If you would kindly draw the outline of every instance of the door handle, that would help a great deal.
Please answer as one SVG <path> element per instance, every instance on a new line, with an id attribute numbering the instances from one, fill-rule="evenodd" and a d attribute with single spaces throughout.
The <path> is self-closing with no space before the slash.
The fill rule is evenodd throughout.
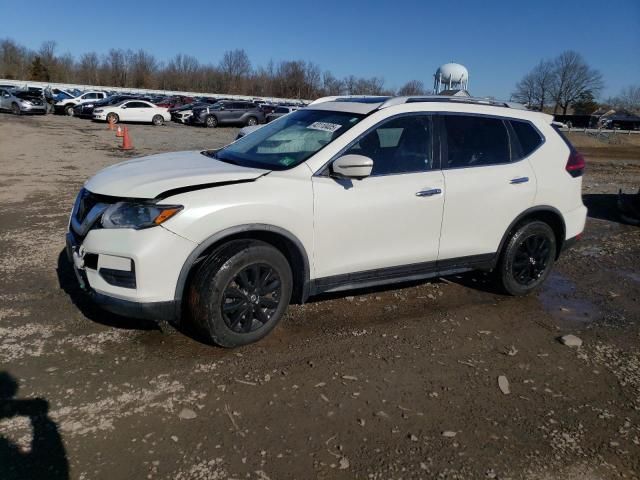
<path id="1" fill-rule="evenodd" d="M 510 184 L 520 184 L 529 182 L 529 177 L 518 177 L 510 180 Z"/>
<path id="2" fill-rule="evenodd" d="M 417 192 L 415 195 L 419 197 L 423 197 L 437 195 L 442 193 L 442 190 L 439 188 L 435 188 L 431 189 L 427 189 Z"/>

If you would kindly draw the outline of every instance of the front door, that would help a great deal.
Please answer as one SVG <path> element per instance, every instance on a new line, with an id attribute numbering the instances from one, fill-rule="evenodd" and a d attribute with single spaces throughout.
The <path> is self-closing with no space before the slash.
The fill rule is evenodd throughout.
<path id="1" fill-rule="evenodd" d="M 364 272 L 391 267 L 401 267 L 397 274 L 405 273 L 413 267 L 420 269 L 435 267 L 437 257 L 444 200 L 444 183 L 442 173 L 434 161 L 431 117 L 423 113 L 395 117 L 383 122 L 359 138 L 344 154 L 361 154 L 374 160 L 372 175 L 361 180 L 350 180 L 335 178 L 328 173 L 314 176 L 315 276 L 321 278 Z"/>

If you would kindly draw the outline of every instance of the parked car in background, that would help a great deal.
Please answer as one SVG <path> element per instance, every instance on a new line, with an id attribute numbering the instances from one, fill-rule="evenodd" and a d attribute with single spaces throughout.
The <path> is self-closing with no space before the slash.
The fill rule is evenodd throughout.
<path id="1" fill-rule="evenodd" d="M 279 106 L 274 109 L 274 111 L 266 115 L 266 122 L 268 123 L 287 114 L 297 110 L 297 107 L 285 106 Z"/>
<path id="2" fill-rule="evenodd" d="M 170 121 L 171 117 L 166 107 L 159 107 L 149 102 L 141 100 L 127 100 L 117 104 L 94 109 L 93 114 L 93 119 L 100 121 L 111 121 L 112 123 L 125 122 L 151 123 L 156 126 L 163 125 L 166 121 Z"/>
<path id="3" fill-rule="evenodd" d="M 190 121 L 193 125 L 202 125 L 212 128 L 221 125 L 227 125 L 231 124 L 240 125 L 256 125 L 265 123 L 265 116 L 263 111 L 252 102 L 244 101 L 224 100 L 218 102 L 213 105 L 194 108 Z"/>
<path id="4" fill-rule="evenodd" d="M 160 107 L 164 107 L 169 109 L 172 108 L 180 107 L 184 105 L 189 104 L 194 102 L 194 98 L 185 96 L 172 96 L 170 97 L 166 97 L 154 104 Z"/>
<path id="5" fill-rule="evenodd" d="M 142 98 L 134 95 L 113 95 L 101 100 L 95 102 L 87 102 L 78 104 L 74 108 L 74 115 L 80 117 L 84 117 L 93 118 L 93 109 L 117 104 L 125 100 L 136 99 L 140 99 Z"/>
<path id="6" fill-rule="evenodd" d="M 39 93 L 28 90 L 18 90 L 13 88 L 9 89 L 0 89 L 0 110 L 10 111 L 17 115 L 29 113 L 34 114 L 46 114 L 46 105 L 41 92 Z"/>
<path id="7" fill-rule="evenodd" d="M 107 94 L 105 92 L 97 91 L 89 91 L 72 98 L 65 98 L 58 101 L 54 104 L 55 113 L 64 113 L 70 116 L 74 116 L 74 107 L 81 103 L 94 103 L 97 101 L 107 98 Z"/>

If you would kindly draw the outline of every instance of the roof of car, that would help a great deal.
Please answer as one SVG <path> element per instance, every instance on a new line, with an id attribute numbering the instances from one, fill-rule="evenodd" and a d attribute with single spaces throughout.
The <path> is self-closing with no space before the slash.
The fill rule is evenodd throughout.
<path id="1" fill-rule="evenodd" d="M 444 95 L 429 95 L 425 96 L 400 96 L 396 97 L 382 96 L 348 96 L 324 97 L 316 100 L 310 104 L 307 108 L 319 110 L 326 110 L 341 111 L 353 113 L 368 114 L 376 110 L 398 105 L 412 103 L 437 103 L 470 104 L 508 108 L 522 110 L 527 110 L 524 106 L 516 103 L 500 101 L 485 98 L 448 96 Z"/>

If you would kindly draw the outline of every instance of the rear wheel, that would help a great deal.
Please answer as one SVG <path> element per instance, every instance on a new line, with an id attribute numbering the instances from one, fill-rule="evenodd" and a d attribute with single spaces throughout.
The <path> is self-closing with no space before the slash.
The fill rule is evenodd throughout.
<path id="1" fill-rule="evenodd" d="M 209 128 L 213 128 L 217 127 L 218 123 L 216 116 L 210 115 L 206 117 L 205 122 L 205 126 Z"/>
<path id="2" fill-rule="evenodd" d="M 556 257 L 557 245 L 555 234 L 549 225 L 540 221 L 531 221 L 518 226 L 507 242 L 502 253 L 497 272 L 498 279 L 503 289 L 511 295 L 526 295 L 541 285 L 550 274 Z"/>
<path id="3" fill-rule="evenodd" d="M 152 119 L 152 121 L 153 125 L 158 126 L 160 126 L 164 124 L 164 118 L 160 115 L 155 115 Z"/>
<path id="4" fill-rule="evenodd" d="M 12 113 L 16 115 L 20 115 L 21 114 L 21 110 L 18 104 L 17 103 L 13 103 L 11 109 Z"/>
<path id="5" fill-rule="evenodd" d="M 215 251 L 201 263 L 194 275 L 189 291 L 188 304 L 195 327 L 209 340 L 222 347 L 234 347 L 254 342 L 266 336 L 278 323 L 287 309 L 291 297 L 292 287 L 292 273 L 288 262 L 279 250 L 264 242 L 248 240 L 237 240 L 224 245 Z"/>
<path id="6" fill-rule="evenodd" d="M 112 112 L 107 115 L 106 119 L 108 123 L 117 124 L 119 121 L 119 117 L 117 114 Z"/>

